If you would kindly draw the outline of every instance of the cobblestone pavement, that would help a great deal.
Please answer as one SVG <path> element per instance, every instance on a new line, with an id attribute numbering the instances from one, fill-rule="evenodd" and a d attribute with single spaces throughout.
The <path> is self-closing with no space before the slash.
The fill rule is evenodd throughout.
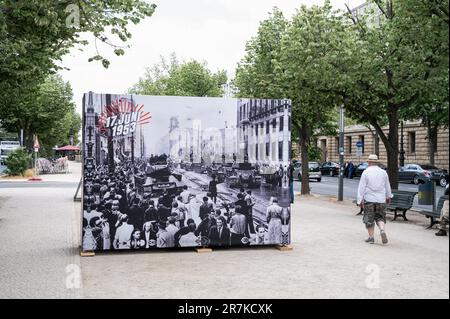
<path id="1" fill-rule="evenodd" d="M 80 259 L 78 253 L 79 223 L 78 219 L 80 206 L 74 203 L 72 199 L 77 185 L 73 180 L 73 175 L 43 177 L 45 181 L 41 182 L 15 181 L 6 182 L 0 181 L 0 242 L 4 243 L 0 247 L 0 298 L 77 298 L 82 296 L 81 275 L 79 264 Z"/>

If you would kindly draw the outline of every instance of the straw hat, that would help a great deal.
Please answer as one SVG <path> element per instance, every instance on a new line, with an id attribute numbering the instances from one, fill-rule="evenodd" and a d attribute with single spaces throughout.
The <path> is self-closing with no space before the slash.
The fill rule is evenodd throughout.
<path id="1" fill-rule="evenodd" d="M 370 155 L 369 156 L 367 161 L 369 162 L 376 163 L 380 162 L 379 161 L 378 156 L 373 154 L 372 154 Z"/>

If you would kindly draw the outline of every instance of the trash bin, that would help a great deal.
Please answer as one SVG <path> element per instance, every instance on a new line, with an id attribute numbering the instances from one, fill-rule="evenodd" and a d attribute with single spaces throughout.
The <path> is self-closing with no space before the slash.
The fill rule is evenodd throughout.
<path id="1" fill-rule="evenodd" d="M 435 190 L 434 185 L 432 181 L 428 181 L 423 184 L 419 184 L 418 193 L 418 204 L 421 205 L 433 205 L 433 197 L 434 199 L 433 193 Z"/>

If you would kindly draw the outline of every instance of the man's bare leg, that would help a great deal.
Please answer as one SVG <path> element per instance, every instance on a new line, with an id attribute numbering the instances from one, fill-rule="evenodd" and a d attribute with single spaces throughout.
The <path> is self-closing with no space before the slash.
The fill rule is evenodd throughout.
<path id="1" fill-rule="evenodd" d="M 382 239 L 382 243 L 385 244 L 389 243 L 388 242 L 387 236 L 385 230 L 385 222 L 381 221 L 379 221 L 378 220 L 377 225 L 380 230 L 380 234 Z"/>

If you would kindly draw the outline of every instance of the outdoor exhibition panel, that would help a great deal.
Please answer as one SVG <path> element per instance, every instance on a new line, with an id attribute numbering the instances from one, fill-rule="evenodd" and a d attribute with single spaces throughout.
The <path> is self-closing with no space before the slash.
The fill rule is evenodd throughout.
<path id="1" fill-rule="evenodd" d="M 284 100 L 149 96 L 101 94 L 90 92 L 83 96 L 83 211 L 82 250 L 87 251 L 184 247 L 250 246 L 255 245 L 290 245 L 290 214 L 289 168 L 291 148 L 291 101 Z"/>

